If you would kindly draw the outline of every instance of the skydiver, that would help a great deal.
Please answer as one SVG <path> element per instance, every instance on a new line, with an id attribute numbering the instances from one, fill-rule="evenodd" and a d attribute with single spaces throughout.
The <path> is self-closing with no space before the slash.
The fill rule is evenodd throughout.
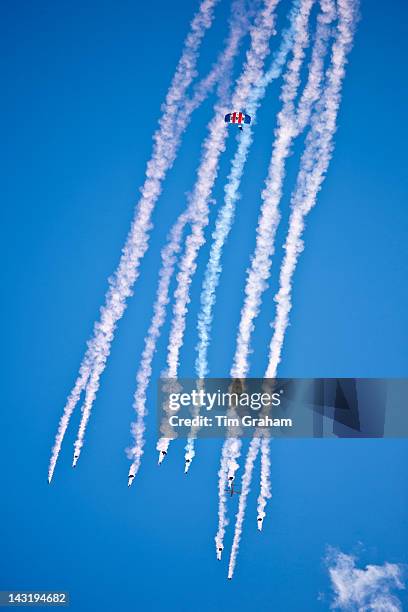
<path id="1" fill-rule="evenodd" d="M 167 452 L 162 450 L 159 455 L 158 464 L 159 465 L 161 464 L 164 458 L 167 454 Z"/>

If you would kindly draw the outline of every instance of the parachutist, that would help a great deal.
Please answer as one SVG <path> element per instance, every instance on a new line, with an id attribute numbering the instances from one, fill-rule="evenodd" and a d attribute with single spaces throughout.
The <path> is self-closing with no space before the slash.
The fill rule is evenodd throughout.
<path id="1" fill-rule="evenodd" d="M 242 125 L 245 124 L 250 124 L 251 122 L 251 116 L 244 113 L 240 111 L 237 111 L 226 114 L 224 118 L 225 123 L 229 123 L 236 124 L 241 131 L 243 131 Z"/>
<path id="2" fill-rule="evenodd" d="M 167 452 L 165 451 L 160 451 L 159 455 L 158 464 L 159 465 L 161 464 L 164 459 L 164 458 L 167 454 Z"/>

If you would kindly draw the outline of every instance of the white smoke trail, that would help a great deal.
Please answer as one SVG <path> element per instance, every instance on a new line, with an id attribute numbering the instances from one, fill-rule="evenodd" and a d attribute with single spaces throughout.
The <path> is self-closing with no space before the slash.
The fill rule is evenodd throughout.
<path id="1" fill-rule="evenodd" d="M 338 0 L 338 11 L 339 17 L 336 40 L 332 52 L 332 62 L 327 72 L 327 86 L 313 116 L 311 129 L 308 135 L 295 190 L 291 202 L 292 210 L 285 247 L 285 253 L 280 272 L 280 286 L 276 296 L 277 310 L 274 326 L 274 333 L 270 344 L 269 359 L 266 377 L 275 377 L 281 354 L 284 337 L 292 304 L 291 300 L 292 280 L 298 258 L 303 248 L 302 234 L 305 226 L 305 217 L 314 205 L 329 165 L 333 149 L 333 138 L 336 128 L 336 120 L 341 97 L 341 90 L 348 54 L 352 44 L 356 15 L 356 0 Z"/>
<path id="2" fill-rule="evenodd" d="M 197 347 L 196 374 L 199 380 L 208 375 L 208 350 L 217 288 L 222 269 L 221 260 L 223 249 L 231 229 L 235 214 L 236 203 L 239 198 L 240 182 L 253 138 L 251 130 L 248 126 L 240 136 L 238 148 L 232 163 L 232 168 L 225 187 L 225 202 L 217 217 L 209 259 L 205 272 L 201 296 L 201 305 L 197 324 L 199 339 Z M 284 30 L 280 47 L 274 55 L 270 68 L 252 89 L 246 104 L 246 112 L 251 115 L 253 123 L 256 118 L 256 113 L 268 87 L 272 81 L 280 76 L 293 42 L 294 21 L 299 9 L 300 0 L 295 0 L 290 16 L 290 27 Z M 185 450 L 185 457 L 186 467 L 190 467 L 195 454 L 194 445 L 194 436 L 192 435 L 188 438 Z M 195 428 L 193 433 L 197 433 Z"/>
<path id="3" fill-rule="evenodd" d="M 265 509 L 266 509 L 267 500 L 271 498 L 270 466 L 270 442 L 269 438 L 263 438 L 261 444 L 261 482 L 260 493 L 257 502 L 257 525 L 260 532 L 262 530 L 263 522 L 266 515 Z"/>
<path id="4" fill-rule="evenodd" d="M 259 74 L 259 67 L 254 66 L 250 67 L 249 60 L 246 69 L 237 86 L 236 93 L 234 97 L 232 106 L 235 108 L 242 108 L 242 104 L 245 104 L 245 96 L 250 96 L 250 87 L 254 80 L 254 73 L 256 69 Z M 176 372 L 178 364 L 178 352 L 180 347 L 170 342 L 170 352 L 168 360 L 169 364 L 169 373 Z M 211 183 L 208 187 L 207 178 L 202 179 L 206 186 L 209 193 L 213 183 L 213 174 L 210 174 Z M 253 62 L 259 62 L 259 58 L 260 52 L 252 54 Z M 264 42 L 261 53 L 265 54 L 267 50 Z M 267 33 L 268 39 L 270 34 L 271 22 Z M 275 2 L 269 2 L 270 5 L 276 4 L 276 0 Z M 245 90 L 246 94 L 242 95 L 242 90 Z M 262 32 L 264 38 L 266 33 Z M 259 35 L 258 30 L 254 31 Z M 223 134 L 225 140 L 225 130 Z M 212 161 L 214 166 L 216 162 Z M 204 161 L 208 163 L 205 159 Z"/>
<path id="5" fill-rule="evenodd" d="M 56 436 L 50 460 L 48 472 L 48 483 L 50 484 L 53 476 L 64 436 L 70 420 L 70 418 L 75 407 L 79 401 L 81 394 L 89 378 L 92 367 L 91 355 L 86 354 L 81 364 L 78 377 L 65 405 L 62 417 L 60 419 Z"/>
<path id="6" fill-rule="evenodd" d="M 297 94 L 297 90 L 300 80 L 300 70 L 307 41 L 307 19 L 312 5 L 305 6 L 300 23 L 300 39 L 293 54 L 295 62 L 288 80 L 288 89 L 281 94 L 285 104 L 281 112 L 284 118 L 281 122 L 274 147 L 266 190 L 264 192 L 264 202 L 263 209 L 266 213 L 263 220 L 264 211 L 261 216 L 258 226 L 258 238 L 255 253 L 247 279 L 246 298 L 242 312 L 236 352 L 232 375 L 236 372 L 236 362 L 246 373 L 249 366 L 248 359 L 250 348 L 250 340 L 254 325 L 253 321 L 259 310 L 262 294 L 266 287 L 266 283 L 270 273 L 271 260 L 275 232 L 280 218 L 278 207 L 281 196 L 285 158 L 289 153 L 291 143 L 305 128 L 310 116 L 311 109 L 320 94 L 327 44 L 330 33 L 330 24 L 336 15 L 332 0 L 323 0 L 321 3 L 322 11 L 319 15 L 315 41 L 309 70 L 308 79 L 296 110 L 293 103 Z M 271 221 L 271 227 L 265 226 L 265 219 Z M 235 455 L 232 460 L 238 460 Z M 268 180 L 270 192 L 268 194 Z"/>
<path id="7" fill-rule="evenodd" d="M 128 485 L 130 486 L 139 469 L 143 452 L 144 442 L 146 407 L 146 394 L 152 370 L 152 362 L 159 336 L 166 317 L 166 310 L 169 299 L 169 288 L 177 256 L 181 247 L 183 232 L 189 218 L 188 214 L 184 213 L 178 219 L 171 230 L 169 242 L 162 252 L 162 264 L 159 275 L 159 282 L 153 309 L 154 313 L 146 338 L 140 365 L 137 374 L 137 387 L 135 392 L 133 405 L 137 415 L 136 421 L 130 425 L 134 443 L 128 451 L 128 456 L 132 461 L 128 476 Z"/>
<path id="8" fill-rule="evenodd" d="M 69 396 L 60 421 L 49 464 L 48 481 L 51 482 L 62 443 L 71 415 L 88 381 L 90 386 L 88 396 L 85 403 L 77 447 L 78 453 L 82 445 L 83 437 L 95 394 L 99 385 L 99 378 L 105 366 L 117 321 L 121 318 L 126 306 L 126 300 L 131 294 L 133 285 L 137 277 L 139 264 L 147 248 L 152 212 L 155 203 L 161 192 L 161 185 L 167 171 L 174 161 L 179 143 L 175 136 L 177 115 L 187 90 L 195 76 L 199 48 L 206 31 L 212 24 L 214 7 L 219 0 L 202 0 L 199 10 L 193 19 L 190 30 L 185 42 L 183 52 L 167 95 L 158 129 L 154 136 L 153 154 L 147 165 L 146 178 L 142 192 L 117 270 L 109 281 L 110 287 L 106 295 L 105 304 L 101 309 L 100 320 L 95 323 L 93 336 L 88 343 L 88 347 L 80 367 L 79 376 Z M 190 116 L 185 116 L 185 126 L 188 122 Z"/>
<path id="9" fill-rule="evenodd" d="M 277 117 L 278 126 L 276 131 L 266 184 L 262 194 L 263 203 L 257 229 L 257 236 L 255 250 L 247 276 L 244 305 L 241 311 L 241 316 L 237 338 L 237 344 L 231 373 L 231 377 L 245 377 L 249 367 L 248 358 L 250 350 L 250 337 L 254 327 L 254 321 L 259 311 L 262 293 L 266 288 L 271 266 L 271 257 L 273 253 L 275 233 L 280 219 L 280 215 L 278 207 L 281 196 L 285 169 L 285 162 L 290 152 L 292 142 L 296 134 L 296 118 L 294 104 L 300 82 L 300 72 L 309 38 L 307 25 L 310 13 L 314 0 L 303 0 L 295 20 L 295 41 L 293 47 L 293 54 L 285 74 L 281 97 L 283 101 L 283 106 Z"/>
<path id="10" fill-rule="evenodd" d="M 321 9 L 317 18 L 317 25 L 315 41 L 312 53 L 311 62 L 309 68 L 308 80 L 301 97 L 297 109 L 297 126 L 300 134 L 304 130 L 309 121 L 312 108 L 320 95 L 322 82 L 324 71 L 324 63 L 328 48 L 328 44 L 331 33 L 331 25 L 334 21 L 336 17 L 336 11 L 334 0 L 320 0 L 320 5 Z M 260 494 L 258 498 L 257 521 L 258 529 L 261 530 L 263 525 L 263 521 L 266 515 L 266 507 L 271 488 L 270 477 L 270 439 L 265 439 L 261 445 L 261 477 Z M 276 377 L 276 370 L 272 377 Z"/>
<path id="11" fill-rule="evenodd" d="M 227 463 L 228 459 L 227 454 L 227 448 L 224 444 L 222 452 L 221 465 L 218 473 L 219 479 L 218 489 L 219 505 L 219 511 L 225 518 L 225 519 L 220 526 L 215 537 L 216 551 L 217 559 L 221 561 L 222 552 L 224 547 L 223 542 L 225 534 L 225 529 L 228 524 L 227 513 L 227 501 L 225 489 L 226 485 L 226 480 L 223 476 L 227 468 Z"/>
<path id="12" fill-rule="evenodd" d="M 193 208 L 193 218 L 191 226 L 191 232 L 185 241 L 185 250 L 179 264 L 179 271 L 177 275 L 177 286 L 174 294 L 175 298 L 173 309 L 173 316 L 168 347 L 167 362 L 168 368 L 165 376 L 172 378 L 176 378 L 179 362 L 179 353 L 183 340 L 187 307 L 189 300 L 189 288 L 197 265 L 196 261 L 199 250 L 205 241 L 204 230 L 208 222 L 209 210 L 209 200 L 214 182 L 217 174 L 219 157 L 225 148 L 226 130 L 222 119 L 227 107 L 217 104 L 214 117 L 209 127 L 209 135 L 206 140 L 204 146 L 203 158 L 199 169 L 197 181 L 190 204 Z M 157 448 L 163 457 L 167 452 L 170 439 L 163 437 L 158 441 Z"/>
<path id="13" fill-rule="evenodd" d="M 317 25 L 311 60 L 309 67 L 308 77 L 306 85 L 303 91 L 296 109 L 297 133 L 301 134 L 309 122 L 313 106 L 318 100 L 321 93 L 322 82 L 324 75 L 324 66 L 325 60 L 328 50 L 328 45 L 332 31 L 332 25 L 337 16 L 335 0 L 320 0 L 320 11 L 317 17 Z"/>
<path id="14" fill-rule="evenodd" d="M 292 211 L 286 243 L 286 251 L 280 274 L 280 288 L 276 297 L 277 305 L 277 313 L 274 325 L 275 329 L 271 343 L 266 378 L 275 378 L 280 358 L 284 336 L 288 323 L 288 318 L 291 307 L 291 292 L 293 275 L 299 255 L 303 248 L 302 236 L 306 216 L 316 202 L 317 193 L 320 189 L 332 155 L 333 147 L 333 138 L 336 128 L 337 115 L 341 99 L 341 90 L 348 54 L 352 45 L 356 16 L 357 0 L 338 0 L 338 22 L 335 41 L 333 45 L 331 63 L 326 75 L 326 85 L 311 120 L 311 129 L 306 140 L 306 147 L 302 158 L 295 191 L 292 197 Z M 232 576 L 238 547 L 231 553 L 230 568 L 230 576 Z M 242 528 L 243 514 L 236 526 L 236 534 L 240 535 Z M 263 458 L 268 461 L 268 454 Z"/>
<path id="15" fill-rule="evenodd" d="M 302 132 L 309 119 L 311 108 L 318 98 L 320 90 L 324 66 L 324 60 L 327 50 L 327 45 L 330 33 L 330 25 L 335 17 L 335 9 L 332 0 L 322 0 L 321 5 L 321 12 L 318 17 L 315 43 L 313 48 L 307 83 L 302 94 L 295 114 L 296 128 L 293 135 L 293 138 Z M 259 529 L 262 529 L 263 522 L 265 515 L 266 502 L 269 497 L 271 488 L 269 470 L 270 463 L 269 452 L 269 440 L 262 440 L 261 451 L 261 489 L 258 501 L 258 507 L 257 524 Z M 232 459 L 233 465 L 237 465 L 237 453 L 241 452 L 238 446 L 238 451 L 235 449 Z M 252 329 L 248 333 L 248 348 L 251 333 Z M 292 87 L 295 85 L 296 80 L 292 79 Z"/>
<path id="16" fill-rule="evenodd" d="M 185 251 L 180 263 L 180 270 L 177 277 L 178 283 L 175 293 L 174 316 L 172 323 L 168 348 L 167 363 L 168 367 L 167 374 L 168 378 L 174 378 L 177 374 L 179 362 L 179 354 L 183 341 L 185 326 L 185 321 L 189 299 L 189 289 L 196 266 L 196 260 L 198 251 L 205 241 L 204 230 L 208 222 L 209 209 L 208 202 L 217 173 L 219 156 L 224 149 L 227 132 L 223 123 L 223 116 L 228 109 L 219 107 L 216 114 L 216 118 L 210 123 L 209 128 L 210 133 L 204 145 L 203 161 L 198 172 L 198 178 L 192 198 L 195 209 L 195 215 L 191 234 L 187 238 Z M 256 20 L 255 26 L 251 30 L 251 46 L 247 54 L 247 60 L 242 73 L 238 80 L 232 102 L 234 108 L 243 108 L 253 85 L 261 76 L 265 58 L 269 51 L 268 42 L 274 27 L 275 19 L 274 10 L 279 0 L 265 0 L 265 7 Z M 157 448 L 161 454 L 167 453 L 169 438 L 163 437 L 158 441 Z"/>
<path id="17" fill-rule="evenodd" d="M 236 348 L 231 374 L 233 378 L 244 378 L 249 370 L 248 358 L 251 334 L 254 326 L 253 321 L 258 312 L 262 293 L 266 287 L 273 252 L 275 232 L 280 218 L 278 207 L 281 196 L 285 161 L 290 151 L 291 143 L 296 134 L 296 117 L 294 103 L 300 82 L 300 72 L 309 38 L 308 33 L 308 20 L 314 0 L 302 0 L 297 9 L 293 23 L 293 35 L 292 56 L 285 74 L 281 97 L 284 103 L 277 119 L 278 123 L 268 175 L 266 182 L 266 187 L 262 193 L 263 203 L 257 229 L 257 236 L 255 252 L 247 276 L 244 305 L 242 309 Z M 235 438 L 229 438 L 224 443 L 223 453 L 227 458 L 224 464 L 225 468 L 220 478 L 226 483 L 228 477 L 233 480 L 239 465 L 237 461 L 240 455 L 241 441 Z M 226 517 L 222 509 L 226 507 L 219 499 L 218 533 L 223 531 Z"/>
<path id="18" fill-rule="evenodd" d="M 246 460 L 244 472 L 242 480 L 241 492 L 239 500 L 238 511 L 236 517 L 236 523 L 229 564 L 228 573 L 228 578 L 231 579 L 233 575 L 241 537 L 246 505 L 247 501 L 247 497 L 250 491 L 250 486 L 254 464 L 259 451 L 260 439 L 257 437 L 251 440 Z"/>
<path id="19" fill-rule="evenodd" d="M 238 148 L 231 165 L 232 169 L 228 177 L 225 189 L 225 202 L 217 217 L 209 259 L 205 273 L 201 295 L 201 307 L 198 317 L 198 323 L 199 341 L 197 347 L 196 372 L 198 378 L 203 378 L 208 375 L 208 361 L 207 354 L 210 341 L 210 332 L 216 295 L 215 294 L 221 272 L 221 260 L 223 248 L 230 232 L 235 213 L 235 206 L 238 199 L 241 180 L 250 147 L 253 140 L 251 128 L 247 128 L 240 136 Z M 246 110 L 251 115 L 253 123 L 256 119 L 256 113 L 267 88 L 272 81 L 280 76 L 292 44 L 292 34 L 293 22 L 291 27 L 284 32 L 282 43 L 275 56 L 271 67 L 262 80 L 262 85 L 253 87 L 246 105 Z M 291 16 L 292 23 L 296 16 L 300 0 L 295 3 Z"/>
<path id="20" fill-rule="evenodd" d="M 249 28 L 250 22 L 254 15 L 256 10 L 256 2 L 252 2 L 249 7 L 245 6 L 244 0 L 236 0 L 231 4 L 230 31 L 224 50 L 219 55 L 210 71 L 194 88 L 192 95 L 184 101 L 184 112 L 187 114 L 191 113 L 202 104 L 214 87 L 228 70 L 231 59 L 237 55 L 242 37 L 246 34 Z M 177 122 L 183 132 L 183 118 Z"/>
<path id="21" fill-rule="evenodd" d="M 162 264 L 159 275 L 159 282 L 153 309 L 154 313 L 145 340 L 145 344 L 137 376 L 137 387 L 135 392 L 133 406 L 136 413 L 136 421 L 130 426 L 134 442 L 132 447 L 127 451 L 132 463 L 129 470 L 128 479 L 128 485 L 130 486 L 139 469 L 143 452 L 145 427 L 146 405 L 146 395 L 152 371 L 152 362 L 162 327 L 165 321 L 167 305 L 169 301 L 169 289 L 178 253 L 180 252 L 184 229 L 193 217 L 194 210 L 190 203 L 187 209 L 178 218 L 171 231 L 169 241 L 162 253 Z M 224 82 L 219 95 L 225 95 L 225 81 L 229 81 L 229 75 L 232 71 L 233 61 L 238 52 L 240 42 L 248 30 L 249 26 L 248 14 L 244 9 L 243 0 L 238 0 L 232 4 L 230 32 L 224 51 L 218 58 L 218 64 L 200 84 L 193 99 L 194 104 L 197 104 L 198 94 L 202 97 L 211 85 L 212 80 L 222 78 Z M 192 112 L 192 106 L 187 104 L 188 112 Z"/>

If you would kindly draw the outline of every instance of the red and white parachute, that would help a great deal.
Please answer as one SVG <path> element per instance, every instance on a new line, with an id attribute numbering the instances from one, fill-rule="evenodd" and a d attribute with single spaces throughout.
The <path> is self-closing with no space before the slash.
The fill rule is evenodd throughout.
<path id="1" fill-rule="evenodd" d="M 236 124 L 242 131 L 242 125 L 245 124 L 250 124 L 251 122 L 251 117 L 248 115 L 240 111 L 235 111 L 225 115 L 225 123 L 229 123 Z"/>

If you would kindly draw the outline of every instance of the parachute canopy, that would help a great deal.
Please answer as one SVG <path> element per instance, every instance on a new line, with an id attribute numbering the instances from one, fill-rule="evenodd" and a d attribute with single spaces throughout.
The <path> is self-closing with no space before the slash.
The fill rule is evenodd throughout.
<path id="1" fill-rule="evenodd" d="M 251 122 L 251 117 L 248 115 L 239 111 L 234 111 L 236 112 L 232 112 L 225 115 L 225 123 L 232 123 L 237 125 L 240 126 L 243 124 L 250 124 Z"/>

